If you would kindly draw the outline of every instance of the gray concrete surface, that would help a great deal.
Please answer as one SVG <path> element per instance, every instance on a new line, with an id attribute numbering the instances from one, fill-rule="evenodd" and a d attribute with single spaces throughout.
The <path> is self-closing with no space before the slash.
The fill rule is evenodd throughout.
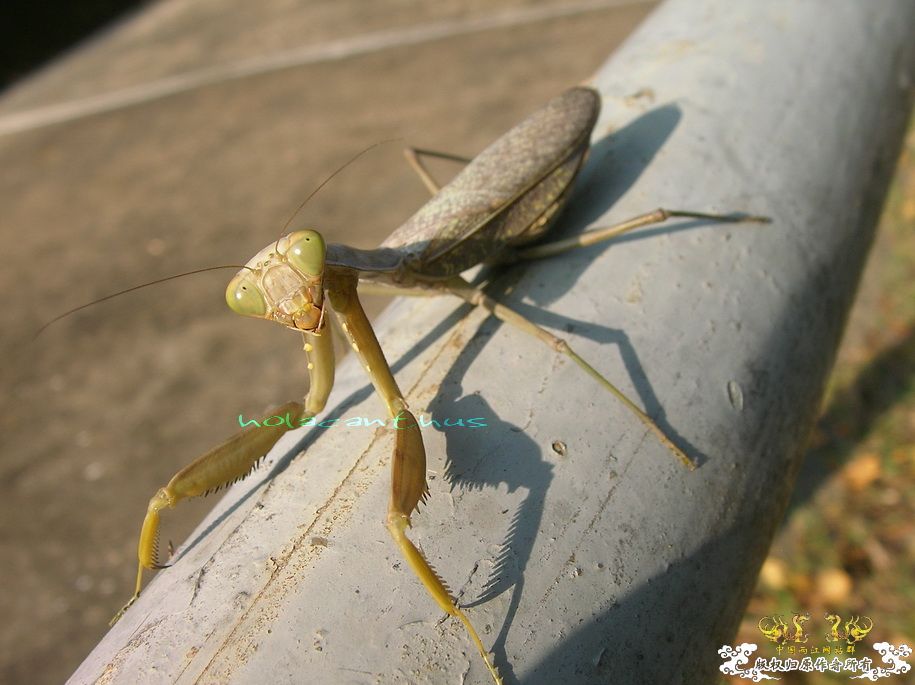
<path id="1" fill-rule="evenodd" d="M 633 392 L 702 466 L 695 474 L 684 471 L 623 409 L 540 344 L 447 302 L 403 301 L 386 311 L 377 325 L 412 406 L 443 418 L 487 417 L 488 428 L 427 432 L 432 496 L 413 533 L 484 631 L 508 682 L 709 682 L 717 671 L 717 650 L 733 633 L 787 497 L 852 298 L 908 110 L 914 53 L 908 40 L 915 13 L 909 2 L 883 3 L 879 12 L 855 2 L 735 4 L 719 0 L 670 0 L 595 78 L 606 100 L 593 153 L 563 226 L 570 231 L 636 214 L 660 204 L 711 210 L 741 209 L 774 217 L 771 226 L 711 226 L 695 222 L 651 230 L 617 243 L 511 272 L 499 284 L 508 299 L 545 326 L 564 331 L 582 353 Z M 384 432 L 331 430 L 290 438 L 273 456 L 265 473 L 232 492 L 77 673 L 73 682 L 167 680 L 202 682 L 486 682 L 486 675 L 460 627 L 446 623 L 398 558 L 380 523 L 385 509 L 390 441 Z M 370 416 L 381 409 L 355 365 L 344 363 L 329 416 Z"/>
<path id="2" fill-rule="evenodd" d="M 291 211 L 323 179 L 354 152 L 379 140 L 399 136 L 411 143 L 472 155 L 537 104 L 590 74 L 651 8 L 646 2 L 600 8 L 571 1 L 547 4 L 573 13 L 546 21 L 525 13 L 541 3 L 497 2 L 207 2 L 176 0 L 157 3 L 51 65 L 0 98 L 0 120 L 36 121 L 35 110 L 77 103 L 187 75 L 305 50 L 328 55 L 327 60 L 202 87 L 119 109 L 0 136 L 0 280 L 6 300 L 0 315 L 3 403 L 0 413 L 0 608 L 5 618 L 0 634 L 0 681 L 57 684 L 69 675 L 107 630 L 107 620 L 132 591 L 137 534 L 148 499 L 176 470 L 232 432 L 238 413 L 252 414 L 305 392 L 300 343 L 279 329 L 235 316 L 224 306 L 223 289 L 231 273 L 188 278 L 106 303 L 61 322 L 33 341 L 35 328 L 58 312 L 124 287 L 193 268 L 243 260 L 274 237 Z M 296 222 L 324 230 L 330 239 L 372 247 L 425 200 L 425 191 L 403 162 L 396 143 L 369 154 L 322 191 Z M 166 516 L 162 538 L 182 542 L 215 502 L 209 497 Z M 335 58 L 334 45 L 372 45 L 380 32 L 428 35 L 428 40 Z M 505 11 L 515 16 L 514 23 L 436 38 L 433 30 L 501 17 Z"/>

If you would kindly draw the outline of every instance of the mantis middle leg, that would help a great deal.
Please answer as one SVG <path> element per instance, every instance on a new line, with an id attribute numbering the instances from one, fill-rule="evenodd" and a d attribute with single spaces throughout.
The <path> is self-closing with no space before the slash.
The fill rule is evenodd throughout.
<path id="1" fill-rule="evenodd" d="M 357 278 L 354 273 L 327 274 L 325 282 L 331 304 L 351 345 L 368 373 L 376 390 L 385 403 L 397 431 L 392 464 L 391 496 L 387 518 L 387 528 L 410 567 L 442 610 L 461 621 L 476 646 L 496 684 L 501 685 L 502 681 L 479 636 L 467 617 L 457 606 L 445 584 L 418 549 L 405 534 L 411 523 L 411 515 L 428 495 L 425 451 L 418 423 L 407 407 L 357 295 Z"/>

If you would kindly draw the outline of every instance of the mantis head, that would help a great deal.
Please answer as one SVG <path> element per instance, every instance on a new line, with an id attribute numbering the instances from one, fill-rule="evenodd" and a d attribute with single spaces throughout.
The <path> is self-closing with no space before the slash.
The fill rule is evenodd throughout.
<path id="1" fill-rule="evenodd" d="M 303 230 L 288 234 L 255 255 L 228 285 L 226 292 L 227 305 L 236 313 L 275 321 L 295 330 L 315 332 L 322 326 L 324 301 L 323 281 L 326 245 L 322 236 L 315 230 Z"/>

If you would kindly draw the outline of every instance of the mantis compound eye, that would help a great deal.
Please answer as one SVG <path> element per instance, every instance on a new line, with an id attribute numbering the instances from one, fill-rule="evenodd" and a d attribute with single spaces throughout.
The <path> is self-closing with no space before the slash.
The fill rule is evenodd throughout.
<path id="1" fill-rule="evenodd" d="M 245 316 L 264 317 L 267 311 L 267 306 L 262 293 L 255 283 L 253 283 L 248 273 L 242 273 L 233 278 L 226 289 L 226 300 L 229 307 L 237 313 Z"/>
<path id="2" fill-rule="evenodd" d="M 289 236 L 289 248 L 286 253 L 287 261 L 303 274 L 310 276 L 319 276 L 323 273 L 326 247 L 323 237 L 317 231 L 311 230 L 297 231 Z"/>

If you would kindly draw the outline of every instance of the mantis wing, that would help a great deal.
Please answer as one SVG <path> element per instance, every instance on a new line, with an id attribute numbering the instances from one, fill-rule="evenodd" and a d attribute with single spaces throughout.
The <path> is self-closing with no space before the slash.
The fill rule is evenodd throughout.
<path id="1" fill-rule="evenodd" d="M 493 255 L 503 246 L 528 242 L 548 229 L 549 220 L 561 206 L 584 158 L 600 106 L 600 95 L 591 88 L 575 87 L 553 99 L 489 146 L 425 205 L 382 243 L 380 247 L 400 249 L 408 254 L 408 259 L 419 263 L 417 269 L 425 276 L 441 278 L 457 274 Z"/>

